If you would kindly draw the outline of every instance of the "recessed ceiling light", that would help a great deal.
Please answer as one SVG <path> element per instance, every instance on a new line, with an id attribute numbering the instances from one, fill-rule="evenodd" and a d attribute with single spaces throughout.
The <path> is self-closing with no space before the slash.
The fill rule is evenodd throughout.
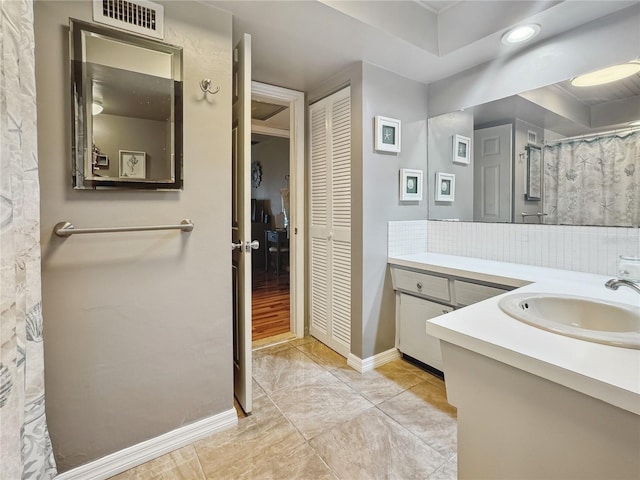
<path id="1" fill-rule="evenodd" d="M 578 76 L 571 80 L 571 84 L 578 87 L 583 87 L 601 85 L 622 79 L 640 72 L 640 62 L 628 62 L 630 63 L 621 64 L 612 66 L 586 74 Z"/>
<path id="2" fill-rule="evenodd" d="M 530 40 L 540 33 L 541 29 L 541 26 L 537 24 L 528 24 L 516 27 L 506 32 L 502 37 L 502 43 L 506 45 L 513 45 L 522 43 L 526 42 Z"/>
<path id="3" fill-rule="evenodd" d="M 103 110 L 103 105 L 97 102 L 93 102 L 92 105 L 92 114 L 94 115 L 96 115 L 100 114 Z"/>

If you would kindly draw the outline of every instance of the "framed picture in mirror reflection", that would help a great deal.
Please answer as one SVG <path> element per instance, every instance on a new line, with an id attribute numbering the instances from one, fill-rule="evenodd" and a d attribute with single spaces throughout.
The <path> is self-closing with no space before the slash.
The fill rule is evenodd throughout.
<path id="1" fill-rule="evenodd" d="M 140 151 L 119 150 L 119 177 L 122 179 L 146 179 L 146 152 Z"/>
<path id="2" fill-rule="evenodd" d="M 449 202 L 453 202 L 455 198 L 455 174 L 446 173 L 440 172 L 436 172 L 436 184 L 435 189 L 436 201 Z"/>
<path id="3" fill-rule="evenodd" d="M 109 167 L 109 159 L 107 155 L 105 154 L 96 154 L 95 159 L 95 165 L 98 167 Z"/>
<path id="4" fill-rule="evenodd" d="M 455 163 L 469 165 L 471 160 L 471 138 L 460 135 L 453 135 L 453 157 L 452 161 Z"/>

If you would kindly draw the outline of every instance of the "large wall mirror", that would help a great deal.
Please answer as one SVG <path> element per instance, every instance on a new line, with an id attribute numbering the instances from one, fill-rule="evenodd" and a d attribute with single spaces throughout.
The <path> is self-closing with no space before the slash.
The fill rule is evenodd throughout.
<path id="1" fill-rule="evenodd" d="M 115 30 L 70 19 L 70 54 L 71 62 L 73 187 L 79 189 L 126 188 L 168 190 L 182 189 L 182 52 L 180 48 Z"/>
<path id="2" fill-rule="evenodd" d="M 621 80 L 600 86 L 576 87 L 568 80 L 463 110 L 428 119 L 428 167 L 430 184 L 438 172 L 455 174 L 457 195 L 454 202 L 439 202 L 430 194 L 429 219 L 444 220 L 639 227 L 640 221 L 640 73 Z M 452 139 L 459 135 L 471 138 L 472 159 L 469 165 L 452 162 Z M 429 191 L 433 192 L 435 185 L 429 185 Z"/>

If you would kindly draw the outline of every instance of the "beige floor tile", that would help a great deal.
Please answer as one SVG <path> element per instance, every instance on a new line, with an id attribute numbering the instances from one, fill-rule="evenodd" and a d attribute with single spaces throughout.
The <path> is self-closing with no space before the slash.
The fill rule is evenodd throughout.
<path id="1" fill-rule="evenodd" d="M 314 338 L 310 336 L 306 336 L 302 338 L 298 338 L 289 341 L 290 345 L 295 346 L 303 345 L 304 344 L 313 342 L 317 342 L 318 341 Z"/>
<path id="2" fill-rule="evenodd" d="M 201 467 L 194 446 L 190 445 L 160 457 L 114 477 L 110 480 L 205 480 L 204 472 Z"/>
<path id="3" fill-rule="evenodd" d="M 373 408 L 345 423 L 322 434 L 308 442 L 341 480 L 356 479 L 426 479 L 444 465 L 447 461 L 444 457 L 417 438 L 376 408 Z"/>
<path id="4" fill-rule="evenodd" d="M 432 475 L 429 478 L 429 480 L 457 480 L 457 459 L 454 459 L 448 462 Z"/>
<path id="5" fill-rule="evenodd" d="M 328 372 L 323 371 L 322 375 L 317 376 L 305 384 L 277 391 L 270 396 L 279 409 L 307 439 L 311 438 L 358 415 L 373 405 L 346 385 L 338 380 Z"/>
<path id="6" fill-rule="evenodd" d="M 447 480 L 456 478 L 456 411 L 446 401 L 445 382 L 403 360 L 397 360 L 361 375 L 347 365 L 344 358 L 313 338 L 305 337 L 254 351 L 253 413 L 245 417 L 240 410 L 237 426 L 116 476 L 111 480 L 153 480 L 256 479 L 273 480 L 296 479 L 343 480 L 412 479 Z"/>
<path id="7" fill-rule="evenodd" d="M 256 400 L 254 406 L 254 414 L 241 419 L 236 427 L 199 441 L 195 443 L 195 448 L 204 472 L 207 478 L 237 478 L 244 470 L 251 471 L 264 459 L 290 451 L 304 444 L 305 440 L 298 430 L 285 418 L 268 397 L 264 396 Z"/>
<path id="8" fill-rule="evenodd" d="M 253 376 L 268 395 L 281 389 L 303 385 L 315 377 L 326 371 L 309 357 L 293 347 L 282 350 L 265 352 L 254 352 L 253 367 Z"/>
<path id="9" fill-rule="evenodd" d="M 313 340 L 313 341 L 297 345 L 296 348 L 307 355 L 326 369 L 341 368 L 351 368 L 347 366 L 347 360 L 336 352 L 320 342 Z"/>
<path id="10" fill-rule="evenodd" d="M 380 404 L 378 408 L 402 425 L 444 456 L 449 459 L 457 452 L 457 432 L 456 409 L 447 402 L 445 392 L 444 384 L 439 385 L 428 382 L 423 382 L 393 398 Z"/>
<path id="11" fill-rule="evenodd" d="M 252 349 L 257 349 L 262 348 L 268 346 L 272 344 L 276 344 L 280 343 L 284 341 L 288 341 L 296 338 L 294 334 L 290 332 L 285 333 L 258 340 L 252 341 Z"/>
<path id="12" fill-rule="evenodd" d="M 231 479 L 272 480 L 297 479 L 330 480 L 337 480 L 329 468 L 306 442 L 290 449 L 284 449 L 274 452 L 252 454 L 237 462 L 228 464 L 221 468 L 212 469 L 207 471 L 206 475 L 207 480 L 227 480 Z"/>
<path id="13" fill-rule="evenodd" d="M 419 383 L 424 381 L 421 377 L 400 369 L 388 370 L 384 370 L 381 368 L 361 374 L 350 367 L 331 370 L 331 373 L 376 405 L 399 394 L 409 388 Z"/>
<path id="14" fill-rule="evenodd" d="M 426 381 L 443 382 L 440 378 L 424 370 L 401 358 L 385 364 L 375 369 L 387 374 L 391 374 L 395 373 L 400 374 L 403 372 L 417 376 Z"/>
<path id="15" fill-rule="evenodd" d="M 287 340 L 282 342 L 253 349 L 253 358 L 260 357 L 258 356 L 277 353 L 277 352 L 293 348 L 293 347 Z"/>

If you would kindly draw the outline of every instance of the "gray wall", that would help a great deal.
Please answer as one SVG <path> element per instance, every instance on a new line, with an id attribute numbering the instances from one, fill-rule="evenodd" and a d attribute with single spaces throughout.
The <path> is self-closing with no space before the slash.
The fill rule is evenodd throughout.
<path id="1" fill-rule="evenodd" d="M 471 151 L 473 152 L 473 142 L 474 122 L 472 114 L 465 112 L 455 112 L 428 119 L 429 132 L 428 153 L 429 176 L 426 184 L 429 204 L 429 219 L 457 219 L 461 221 L 473 221 L 474 158 L 468 165 L 453 163 L 453 139 L 456 134 L 462 135 L 472 139 Z M 451 173 L 455 174 L 455 202 L 435 202 L 435 181 L 437 172 Z"/>
<path id="2" fill-rule="evenodd" d="M 71 187 L 70 108 L 68 68 L 68 17 L 91 21 L 91 2 L 40 1 L 35 3 L 35 41 L 41 195 L 42 282 L 45 325 L 45 362 L 47 417 L 59 470 L 63 471 L 193 422 L 233 408 L 232 335 L 229 237 L 230 209 L 214 207 L 228 205 L 231 194 L 231 15 L 196 2 L 165 2 L 165 41 L 184 48 L 184 192 L 100 191 L 74 191 Z M 196 223 L 193 233 L 151 232 L 74 236 L 63 240 L 52 236 L 52 229 L 58 221 L 69 220 L 81 227 L 173 223 L 188 217 Z M 201 78 L 211 78 L 222 87 L 218 95 L 204 103 L 198 83 Z"/>
<path id="3" fill-rule="evenodd" d="M 146 180 L 165 180 L 171 178 L 170 158 L 167 151 L 166 137 L 167 129 L 167 122 L 111 115 L 100 114 L 94 117 L 93 126 L 94 142 L 101 152 L 109 156 L 109 169 L 102 168 L 97 173 L 103 176 L 119 177 L 119 150 L 146 151 Z"/>
<path id="4" fill-rule="evenodd" d="M 266 213 L 271 214 L 271 226 L 275 227 L 275 215 L 282 213 L 282 203 L 280 189 L 288 187 L 288 183 L 285 179 L 285 175 L 289 175 L 289 155 L 290 145 L 289 138 L 273 137 L 261 137 L 261 142 L 252 146 L 252 161 L 256 161 L 260 162 L 262 169 L 262 181 L 259 187 L 256 188 L 252 187 L 252 198 L 260 200 L 265 200 Z"/>
<path id="5" fill-rule="evenodd" d="M 427 168 L 427 87 L 422 83 L 413 81 L 366 63 L 363 67 L 362 158 L 362 187 L 363 195 L 362 208 L 363 236 L 362 251 L 363 259 L 362 282 L 362 348 L 352 352 L 361 358 L 366 358 L 395 347 L 395 298 L 387 262 L 387 225 L 389 220 L 418 220 L 427 218 L 427 202 L 425 197 L 419 202 L 399 202 L 399 172 L 401 168 L 421 169 L 426 180 Z M 402 120 L 402 151 L 398 154 L 379 153 L 374 150 L 374 118 L 376 114 Z M 423 186 L 423 195 L 430 190 L 425 182 Z"/>
<path id="6" fill-rule="evenodd" d="M 395 344 L 395 299 L 387 264 L 387 224 L 389 220 L 408 220 L 427 219 L 427 203 L 425 199 L 419 202 L 399 202 L 399 172 L 401 168 L 422 169 L 426 173 L 427 128 L 426 121 L 427 90 L 425 85 L 399 76 L 393 73 L 365 63 L 357 63 L 337 76 L 330 79 L 309 95 L 310 103 L 348 84 L 351 84 L 352 124 L 352 306 L 351 353 L 363 359 L 393 348 Z M 402 152 L 396 155 L 374 151 L 374 118 L 376 114 L 402 120 Z"/>

